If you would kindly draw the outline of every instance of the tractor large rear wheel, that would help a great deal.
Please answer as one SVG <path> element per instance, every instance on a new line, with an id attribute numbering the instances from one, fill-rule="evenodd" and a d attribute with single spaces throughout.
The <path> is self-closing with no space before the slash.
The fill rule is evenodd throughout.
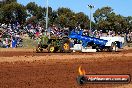
<path id="1" fill-rule="evenodd" d="M 68 39 L 64 39 L 62 43 L 62 51 L 66 53 L 70 52 L 70 41 Z"/>
<path id="2" fill-rule="evenodd" d="M 54 46 L 53 45 L 49 45 L 48 48 L 48 52 L 53 53 L 56 51 Z"/>

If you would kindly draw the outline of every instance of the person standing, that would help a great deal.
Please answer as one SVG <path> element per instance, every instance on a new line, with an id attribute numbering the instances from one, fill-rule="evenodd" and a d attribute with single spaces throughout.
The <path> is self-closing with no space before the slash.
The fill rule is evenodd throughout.
<path id="1" fill-rule="evenodd" d="M 7 48 L 9 48 L 9 45 L 8 38 L 5 39 L 6 47 Z"/>
<path id="2" fill-rule="evenodd" d="M 13 36 L 11 43 L 12 41 L 12 48 L 16 48 L 16 46 L 17 42 L 15 38 Z"/>

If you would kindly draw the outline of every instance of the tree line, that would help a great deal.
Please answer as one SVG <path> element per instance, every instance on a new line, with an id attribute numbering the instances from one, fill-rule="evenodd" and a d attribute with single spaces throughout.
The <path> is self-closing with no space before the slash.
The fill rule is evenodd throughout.
<path id="1" fill-rule="evenodd" d="M 25 25 L 30 23 L 31 24 L 35 25 L 39 24 L 45 27 L 46 7 L 42 7 L 37 5 L 35 2 L 31 2 L 29 3 L 25 6 L 21 4 L 17 3 L 17 0 L 6 0 L 5 2 L 1 3 L 0 4 L 0 23 L 6 23 L 6 24 L 19 22 L 21 25 Z M 109 30 L 113 30 L 117 32 L 132 31 L 132 16 L 125 17 L 119 14 L 118 13 L 117 15 L 111 7 L 103 7 L 98 9 L 93 13 L 94 21 L 94 23 L 92 20 L 92 29 L 102 30 L 104 31 Z M 76 13 L 73 11 L 71 9 L 62 7 L 57 9 L 58 10 L 54 10 L 50 7 L 48 7 L 49 12 L 48 13 L 49 18 L 48 19 L 49 22 L 48 25 L 49 26 L 54 24 L 59 26 L 62 27 L 75 27 L 79 25 L 83 28 L 88 29 L 89 29 L 89 26 L 90 20 L 88 16 L 82 12 Z"/>

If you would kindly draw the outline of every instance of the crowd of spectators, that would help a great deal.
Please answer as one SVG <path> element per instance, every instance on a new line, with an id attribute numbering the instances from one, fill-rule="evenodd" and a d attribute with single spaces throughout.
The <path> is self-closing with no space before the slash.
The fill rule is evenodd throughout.
<path id="1" fill-rule="evenodd" d="M 97 31 L 99 30 L 86 30 L 85 33 L 86 31 L 86 35 L 93 37 L 99 38 L 102 37 L 110 37 L 119 36 L 124 37 L 126 42 L 128 43 L 132 43 L 132 32 L 131 31 L 127 32 L 120 32 L 116 33 L 115 31 L 111 31 L 109 30 L 108 32 L 104 32 L 101 30 Z"/>
<path id="2" fill-rule="evenodd" d="M 7 48 L 11 47 L 13 48 L 17 47 L 21 47 L 23 46 L 22 41 L 23 43 L 23 39 L 22 38 L 25 34 L 29 36 L 29 38 L 33 39 L 37 38 L 40 34 L 41 32 L 42 34 L 42 27 L 39 25 L 38 25 L 34 27 L 33 25 L 29 24 L 25 26 L 21 25 L 18 23 L 16 24 L 7 24 L 9 25 L 4 24 L 0 24 L 0 47 Z"/>
<path id="3" fill-rule="evenodd" d="M 66 27 L 63 28 L 55 26 L 57 25 L 53 25 L 49 27 L 47 31 L 49 34 L 50 32 L 50 36 L 54 36 L 59 38 L 64 36 L 68 36 L 69 32 L 69 28 L 64 28 Z"/>
<path id="4" fill-rule="evenodd" d="M 0 47 L 6 48 L 13 47 L 17 47 L 18 44 L 19 46 L 22 40 L 20 37 L 21 33 L 22 33 L 20 29 L 19 31 L 19 26 L 20 26 L 19 24 L 16 28 L 15 25 L 10 25 L 12 24 L 7 25 L 5 24 L 1 24 L 0 27 Z"/>
<path id="5" fill-rule="evenodd" d="M 126 35 L 126 40 L 128 43 L 132 43 L 132 32 L 128 32 Z"/>

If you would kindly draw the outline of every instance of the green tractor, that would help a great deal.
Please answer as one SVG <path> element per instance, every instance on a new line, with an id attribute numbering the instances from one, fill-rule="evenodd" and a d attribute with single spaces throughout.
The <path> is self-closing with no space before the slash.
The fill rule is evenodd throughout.
<path id="1" fill-rule="evenodd" d="M 49 50 L 47 51 L 51 53 L 58 52 L 70 52 L 70 42 L 68 38 L 67 37 L 59 38 L 55 37 L 51 37 L 50 39 L 46 36 L 41 36 L 39 40 L 39 42 L 36 48 L 36 52 L 43 52 L 44 48 L 45 49 Z"/>

